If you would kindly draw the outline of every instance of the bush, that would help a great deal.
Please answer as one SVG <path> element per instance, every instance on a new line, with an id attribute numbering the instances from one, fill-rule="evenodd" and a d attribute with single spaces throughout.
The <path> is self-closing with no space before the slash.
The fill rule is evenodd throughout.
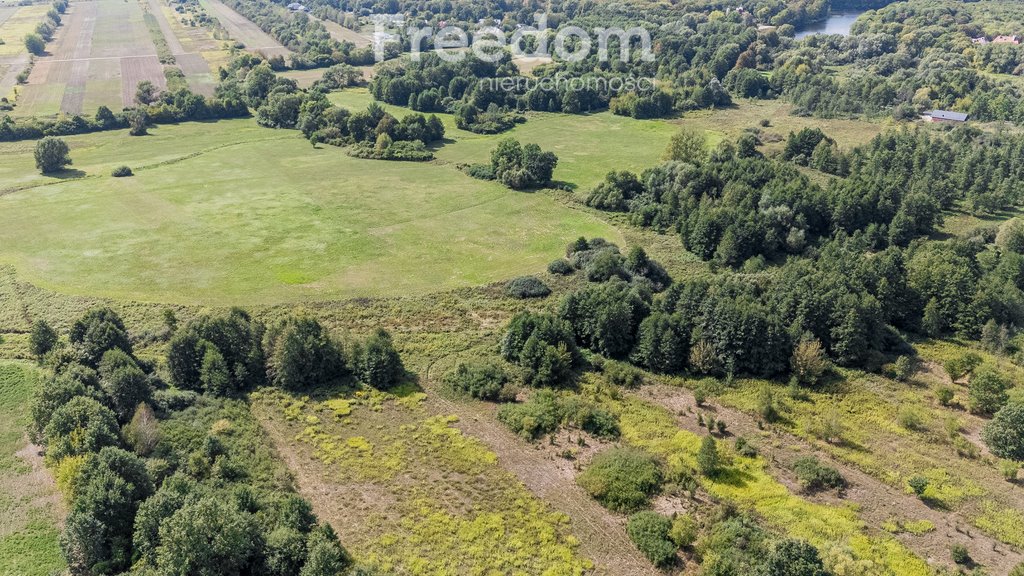
<path id="1" fill-rule="evenodd" d="M 905 429 L 913 431 L 919 431 L 925 428 L 925 418 L 924 414 L 913 406 L 902 406 L 899 410 L 897 417 L 898 423 Z"/>
<path id="2" fill-rule="evenodd" d="M 548 296 L 551 292 L 550 288 L 539 279 L 533 276 L 521 276 L 510 281 L 506 289 L 507 292 L 510 296 L 521 299 L 530 298 L 540 298 Z"/>
<path id="3" fill-rule="evenodd" d="M 608 361 L 604 365 L 603 372 L 608 382 L 614 385 L 630 389 L 635 389 L 642 385 L 644 380 L 641 371 L 630 365 L 622 362 Z"/>
<path id="4" fill-rule="evenodd" d="M 640 552 L 654 564 L 659 567 L 668 565 L 674 560 L 677 548 L 675 544 L 669 539 L 669 533 L 672 527 L 671 521 L 666 517 L 651 511 L 643 511 L 630 516 L 627 525 L 627 533 Z"/>
<path id="5" fill-rule="evenodd" d="M 680 514 L 672 521 L 672 525 L 669 533 L 669 537 L 676 546 L 680 548 L 690 548 L 696 541 L 699 534 L 699 527 L 696 521 L 690 516 L 686 514 Z"/>
<path id="6" fill-rule="evenodd" d="M 552 390 L 541 390 L 531 396 L 525 403 L 504 405 L 497 413 L 498 419 L 523 437 L 532 440 L 555 431 L 562 425 L 570 425 L 590 433 L 599 438 L 610 439 L 618 437 L 620 432 L 617 418 L 611 413 L 575 396 L 562 397 Z"/>
<path id="7" fill-rule="evenodd" d="M 462 168 L 466 174 L 473 178 L 484 180 L 495 180 L 495 173 L 493 167 L 488 164 L 471 164 Z"/>
<path id="8" fill-rule="evenodd" d="M 972 562 L 969 552 L 965 546 L 961 544 L 955 544 L 950 547 L 951 557 L 957 565 L 966 565 Z"/>
<path id="9" fill-rule="evenodd" d="M 928 479 L 919 475 L 915 475 L 908 480 L 908 485 L 917 496 L 919 497 L 923 496 L 930 483 Z"/>
<path id="10" fill-rule="evenodd" d="M 615 447 L 607 450 L 595 456 L 591 464 L 578 478 L 579 484 L 593 497 L 606 507 L 614 511 L 625 512 L 634 511 L 646 505 L 650 496 L 657 491 L 662 480 L 660 466 L 655 458 L 639 449 L 623 447 Z"/>
<path id="11" fill-rule="evenodd" d="M 41 319 L 33 323 L 29 339 L 29 346 L 31 354 L 40 360 L 54 347 L 58 339 L 58 335 L 48 323 Z"/>
<path id="12" fill-rule="evenodd" d="M 745 457 L 752 458 L 757 456 L 758 452 L 757 448 L 753 445 L 743 436 L 736 437 L 734 448 L 738 454 Z"/>
<path id="13" fill-rule="evenodd" d="M 123 165 L 114 169 L 110 174 L 114 177 L 128 177 L 133 176 L 133 172 L 131 168 L 125 165 Z"/>
<path id="14" fill-rule="evenodd" d="M 508 381 L 508 377 L 503 368 L 493 361 L 477 361 L 468 363 L 461 363 L 452 371 L 447 374 L 444 379 L 445 385 L 454 392 L 483 400 L 497 400 Z"/>
<path id="15" fill-rule="evenodd" d="M 948 406 L 952 403 L 955 393 L 951 387 L 947 386 L 940 386 L 936 391 L 936 396 L 939 403 L 943 406 Z"/>
<path id="16" fill-rule="evenodd" d="M 548 273 L 560 275 L 569 275 L 574 274 L 575 270 L 569 261 L 563 258 L 561 258 L 551 262 L 547 267 Z"/>
<path id="17" fill-rule="evenodd" d="M 840 488 L 845 486 L 845 481 L 837 469 L 825 465 L 817 458 L 813 456 L 799 458 L 794 463 L 793 469 L 802 487 L 809 492 L 832 488 Z"/>
<path id="18" fill-rule="evenodd" d="M 97 452 L 104 447 L 118 445 L 120 440 L 117 419 L 113 412 L 92 398 L 78 396 L 73 398 L 54 412 L 44 430 L 44 435 L 46 446 L 46 458 L 48 462 L 55 463 L 67 457 Z"/>

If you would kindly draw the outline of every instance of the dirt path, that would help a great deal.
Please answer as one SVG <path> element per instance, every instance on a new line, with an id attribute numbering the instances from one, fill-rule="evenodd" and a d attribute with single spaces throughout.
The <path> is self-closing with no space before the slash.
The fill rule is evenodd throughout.
<path id="1" fill-rule="evenodd" d="M 201 2 L 211 15 L 217 19 L 228 32 L 232 39 L 242 42 L 247 50 L 259 52 L 268 57 L 280 55 L 287 56 L 291 54 L 290 50 L 282 45 L 252 22 L 228 6 L 217 0 L 201 0 Z"/>
<path id="2" fill-rule="evenodd" d="M 482 403 L 449 401 L 438 393 L 436 382 L 429 367 L 420 383 L 431 393 L 426 403 L 431 411 L 458 416 L 460 420 L 456 425 L 466 434 L 479 440 L 497 455 L 502 467 L 516 475 L 532 493 L 545 501 L 555 509 L 570 516 L 574 533 L 580 541 L 580 552 L 596 563 L 599 573 L 611 576 L 654 576 L 662 574 L 641 556 L 626 534 L 623 518 L 606 510 L 582 490 L 575 481 L 575 471 L 571 461 L 552 457 L 550 453 L 527 443 L 504 427 L 495 419 L 493 406 Z"/>
<path id="3" fill-rule="evenodd" d="M 879 530 L 882 523 L 892 518 L 903 520 L 928 520 L 936 527 L 934 531 L 919 536 L 902 534 L 895 536 L 907 547 L 930 563 L 951 566 L 949 547 L 956 542 L 967 547 L 973 559 L 994 574 L 1006 574 L 1024 559 L 1024 555 L 973 528 L 966 520 L 954 512 L 938 511 L 928 507 L 923 502 L 831 457 L 797 437 L 777 429 L 761 430 L 754 419 L 745 413 L 708 402 L 698 410 L 692 392 L 682 388 L 658 384 L 644 387 L 635 395 L 672 411 L 681 428 L 700 434 L 707 432 L 697 425 L 696 416 L 698 412 L 710 413 L 727 422 L 730 438 L 739 435 L 756 440 L 760 451 L 770 463 L 770 473 L 793 491 L 799 493 L 800 488 L 791 470 L 792 463 L 798 458 L 812 454 L 828 465 L 838 469 L 849 484 L 841 499 L 834 493 L 803 497 L 813 501 L 835 504 L 850 502 L 857 504 L 860 517 L 874 530 Z"/>

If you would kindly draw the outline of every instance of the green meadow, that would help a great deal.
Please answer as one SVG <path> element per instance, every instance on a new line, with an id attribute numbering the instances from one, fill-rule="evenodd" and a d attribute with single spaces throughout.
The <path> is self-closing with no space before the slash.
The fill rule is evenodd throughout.
<path id="1" fill-rule="evenodd" d="M 26 364 L 2 362 L 0 366 L 0 576 L 44 576 L 58 572 L 64 566 L 58 546 L 57 512 L 60 500 L 55 488 L 43 472 L 27 461 L 25 428 L 29 420 L 26 408 L 38 382 L 34 370 Z"/>
<path id="2" fill-rule="evenodd" d="M 208 124 L 194 123 L 156 128 L 148 137 L 130 138 L 123 132 L 69 137 L 74 166 L 59 178 L 40 176 L 33 166 L 32 142 L 0 144 L 0 261 L 14 264 L 25 279 L 58 292 L 148 301 L 215 304 L 244 304 L 423 293 L 492 282 L 543 269 L 573 238 L 600 236 L 621 241 L 620 233 L 591 213 L 564 205 L 553 193 L 517 193 L 494 183 L 472 179 L 446 163 L 402 163 L 355 159 L 330 146 L 313 147 L 296 132 L 258 128 L 251 119 Z M 122 163 L 134 168 L 136 176 L 115 180 L 108 173 Z"/>

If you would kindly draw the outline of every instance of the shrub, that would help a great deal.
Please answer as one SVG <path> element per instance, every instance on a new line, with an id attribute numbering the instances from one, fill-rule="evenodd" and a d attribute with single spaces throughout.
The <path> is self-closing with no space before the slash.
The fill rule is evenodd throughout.
<path id="1" fill-rule="evenodd" d="M 510 296 L 521 299 L 530 298 L 540 298 L 548 296 L 551 292 L 550 288 L 539 279 L 533 276 L 521 276 L 510 281 L 506 289 L 507 292 Z"/>
<path id="2" fill-rule="evenodd" d="M 939 403 L 943 406 L 948 406 L 952 403 L 955 393 L 951 387 L 947 386 L 940 386 L 936 391 L 936 396 Z"/>
<path id="3" fill-rule="evenodd" d="M 768 555 L 766 565 L 763 573 L 775 576 L 829 576 L 830 572 L 826 570 L 816 548 L 804 541 L 792 539 L 785 539 L 776 543 Z"/>
<path id="4" fill-rule="evenodd" d="M 634 389 L 643 384 L 643 376 L 641 372 L 632 366 L 622 362 L 609 361 L 604 364 L 603 372 L 608 382 L 614 385 L 630 389 Z"/>
<path id="5" fill-rule="evenodd" d="M 981 357 L 974 353 L 969 352 L 958 357 L 948 360 L 944 364 L 944 369 L 952 380 L 958 380 L 982 363 Z"/>
<path id="6" fill-rule="evenodd" d="M 128 177 L 133 176 L 133 172 L 131 168 L 125 165 L 123 165 L 114 169 L 110 174 L 114 177 Z"/>
<path id="7" fill-rule="evenodd" d="M 917 496 L 920 497 L 925 493 L 930 483 L 928 479 L 919 475 L 915 475 L 908 480 L 908 485 Z"/>
<path id="8" fill-rule="evenodd" d="M 444 379 L 445 385 L 454 392 L 483 400 L 497 400 L 508 381 L 508 377 L 503 368 L 493 361 L 477 361 L 468 363 L 461 363 L 452 371 L 447 374 Z"/>
<path id="9" fill-rule="evenodd" d="M 686 514 L 680 514 L 672 521 L 672 525 L 669 533 L 669 537 L 676 546 L 680 548 L 690 548 L 696 541 L 699 534 L 699 527 L 696 521 L 690 516 Z"/>
<path id="10" fill-rule="evenodd" d="M 918 431 L 924 429 L 924 415 L 916 408 L 912 406 L 902 406 L 899 410 L 897 417 L 898 423 L 907 430 Z"/>
<path id="11" fill-rule="evenodd" d="M 799 458 L 794 463 L 793 469 L 802 487 L 809 492 L 832 488 L 840 488 L 845 486 L 845 481 L 837 469 L 825 465 L 817 458 L 813 456 Z"/>
<path id="12" fill-rule="evenodd" d="M 582 401 L 576 396 L 561 397 L 553 390 L 541 390 L 534 394 L 525 402 L 518 404 L 509 404 L 502 406 L 497 415 L 498 419 L 523 437 L 532 440 L 555 431 L 562 425 L 571 425 L 602 438 L 611 439 L 619 436 L 618 420 L 613 414 L 590 403 Z"/>
<path id="13" fill-rule="evenodd" d="M 627 524 L 627 533 L 640 552 L 657 566 L 667 566 L 675 557 L 677 547 L 669 538 L 669 533 L 672 527 L 671 521 L 666 517 L 651 511 L 644 511 L 631 515 Z"/>
<path id="14" fill-rule="evenodd" d="M 569 261 L 563 258 L 560 258 L 553 261 L 548 265 L 547 269 L 549 273 L 560 275 L 568 275 L 573 274 L 575 270 Z"/>
<path id="15" fill-rule="evenodd" d="M 914 365 L 914 361 L 911 357 L 904 355 L 897 358 L 893 366 L 893 374 L 896 379 L 903 382 L 907 381 L 913 375 L 915 367 Z"/>
<path id="16" fill-rule="evenodd" d="M 971 564 L 971 558 L 969 552 L 965 546 L 961 544 L 953 544 L 950 549 L 951 557 L 956 564 L 963 565 Z"/>
<path id="17" fill-rule="evenodd" d="M 794 349 L 791 360 L 791 364 L 794 375 L 802 386 L 815 386 L 828 367 L 828 361 L 821 343 L 817 339 L 808 338 L 799 342 Z"/>
<path id="18" fill-rule="evenodd" d="M 999 470 L 1004 479 L 1009 482 L 1015 482 L 1021 465 L 1017 461 L 1003 459 L 999 461 Z"/>
<path id="19" fill-rule="evenodd" d="M 753 445 L 743 436 L 740 436 L 736 438 L 734 446 L 737 453 L 742 456 L 751 458 L 756 457 L 758 453 L 757 448 Z"/>
<path id="20" fill-rule="evenodd" d="M 471 177 L 483 180 L 495 180 L 495 173 L 493 167 L 488 164 L 472 164 L 462 168 L 464 172 Z"/>
<path id="21" fill-rule="evenodd" d="M 607 450 L 595 456 L 591 464 L 578 478 L 579 484 L 593 497 L 606 507 L 614 511 L 625 512 L 634 511 L 646 505 L 650 496 L 657 491 L 662 480 L 660 465 L 654 457 L 639 449 L 624 447 L 616 447 Z"/>

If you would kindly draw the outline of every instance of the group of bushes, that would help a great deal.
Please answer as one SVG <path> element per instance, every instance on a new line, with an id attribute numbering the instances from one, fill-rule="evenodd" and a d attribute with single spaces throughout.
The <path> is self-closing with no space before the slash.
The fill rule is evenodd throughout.
<path id="1" fill-rule="evenodd" d="M 570 427 L 585 431 L 598 438 L 607 440 L 617 438 L 620 432 L 617 418 L 611 413 L 576 395 L 563 395 L 556 391 L 548 390 L 539 390 L 530 396 L 527 401 L 520 403 L 511 403 L 502 405 L 497 414 L 498 419 L 515 432 L 528 439 L 533 440 L 564 427 Z"/>
<path id="2" fill-rule="evenodd" d="M 537 144 L 522 145 L 516 139 L 508 138 L 499 142 L 497 147 L 491 152 L 491 161 L 489 165 L 476 164 L 465 166 L 464 170 L 472 177 L 488 180 L 496 180 L 506 186 L 516 190 L 533 189 L 549 185 L 558 160 L 553 152 L 543 152 Z"/>

